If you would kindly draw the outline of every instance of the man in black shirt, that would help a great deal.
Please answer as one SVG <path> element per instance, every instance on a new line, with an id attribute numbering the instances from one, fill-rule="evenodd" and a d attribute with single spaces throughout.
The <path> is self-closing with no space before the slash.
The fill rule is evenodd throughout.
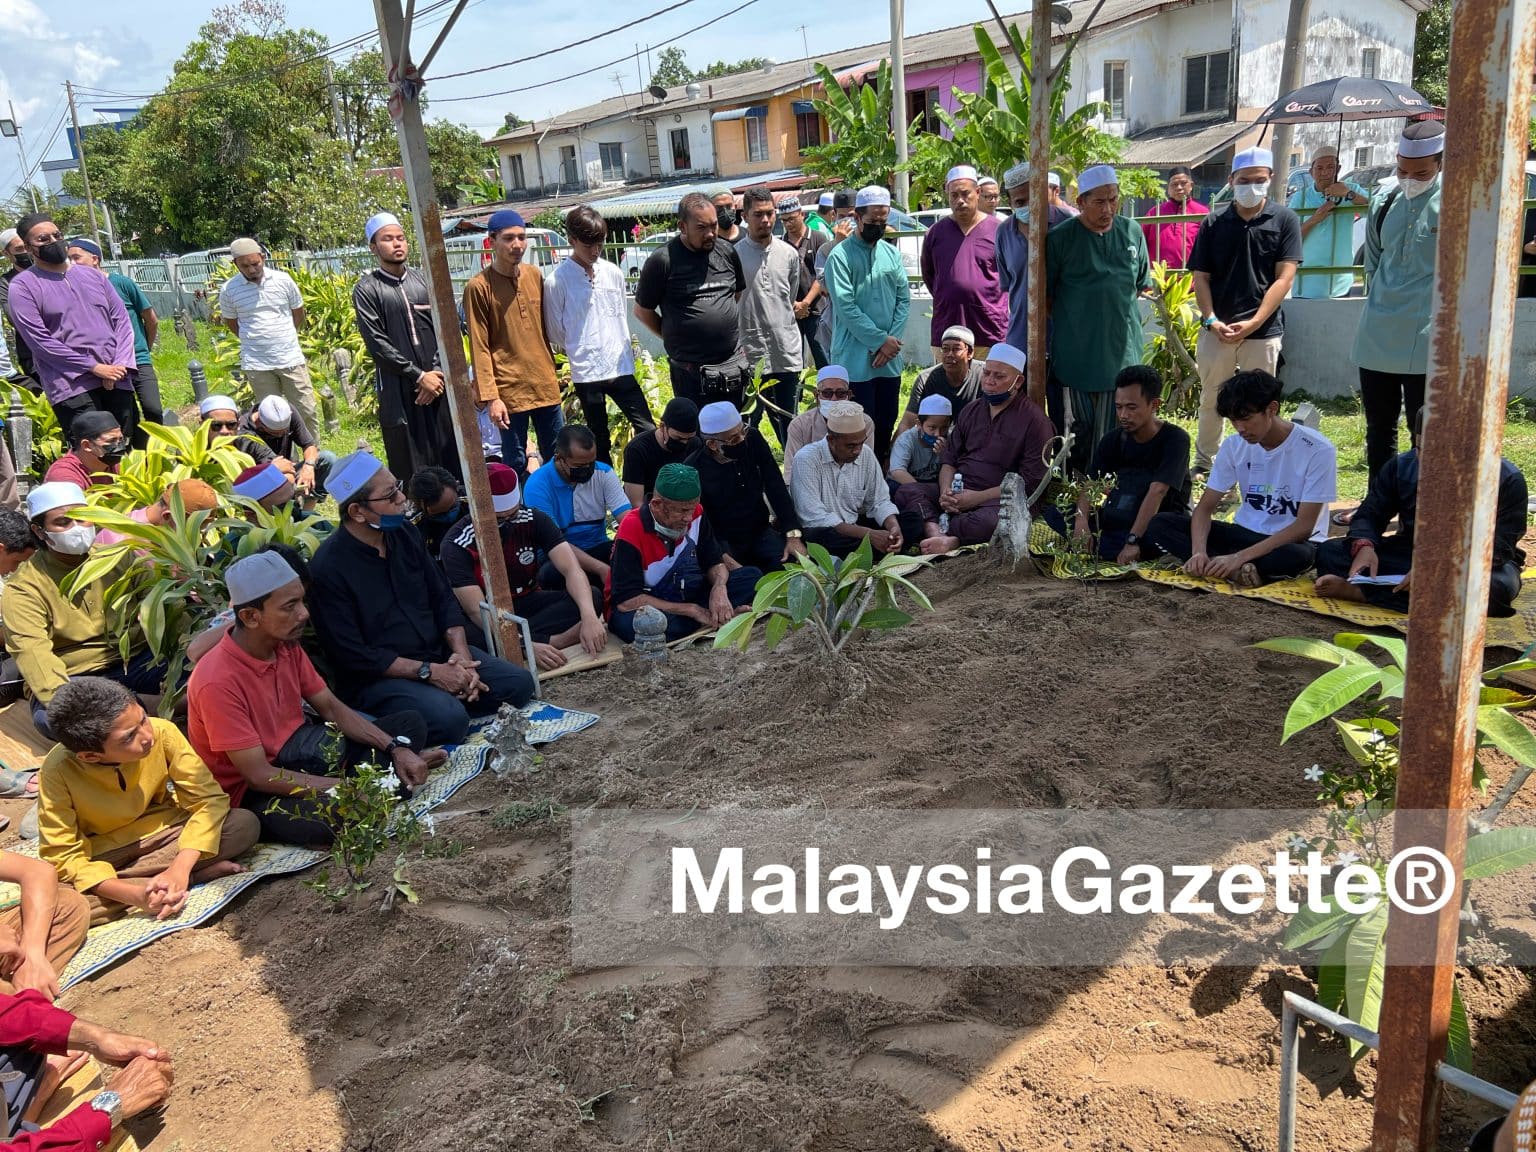
<path id="1" fill-rule="evenodd" d="M 1281 306 L 1304 254 L 1299 217 L 1287 207 L 1267 199 L 1273 161 L 1269 150 L 1251 147 L 1234 157 L 1231 181 L 1235 200 L 1229 209 L 1211 212 L 1201 224 L 1187 262 L 1202 317 L 1196 356 L 1201 378 L 1201 399 L 1196 441 L 1196 470 L 1208 471 L 1221 442 L 1223 422 L 1215 408 L 1219 387 L 1239 371 L 1259 370 L 1276 375 L 1284 326 Z"/>
<path id="2" fill-rule="evenodd" d="M 487 473 L 513 601 L 512 612 L 527 619 L 539 668 L 548 672 L 568 662 L 560 649 L 579 643 L 592 656 L 602 651 L 606 643 L 606 627 L 602 620 L 603 598 L 601 590 L 593 587 L 557 525 L 545 512 L 523 505 L 516 471 L 502 464 L 490 464 Z M 442 544 L 442 567 L 469 623 L 479 634 L 480 604 L 486 597 L 477 535 L 471 518 L 463 518 Z M 564 580 L 564 588 L 540 588 L 541 552 Z"/>
<path id="3" fill-rule="evenodd" d="M 697 405 L 685 397 L 674 397 L 667 405 L 654 432 L 635 435 L 624 447 L 621 478 L 626 496 L 632 508 L 642 507 L 653 490 L 656 477 L 662 467 L 669 462 L 680 462 L 702 445 L 698 437 L 699 417 Z"/>
<path id="4" fill-rule="evenodd" d="M 469 516 L 469 504 L 460 492 L 457 479 L 446 468 L 434 465 L 422 468 L 411 477 L 406 487 L 406 493 L 416 510 L 410 517 L 410 523 L 419 531 L 430 555 L 438 559 L 444 541 L 461 519 Z"/>
<path id="5" fill-rule="evenodd" d="M 327 478 L 337 458 L 333 452 L 321 450 L 312 432 L 284 397 L 275 394 L 265 398 L 242 416 L 237 434 L 243 437 L 258 439 L 268 447 L 278 459 L 293 461 L 294 449 L 298 449 L 299 457 L 294 478 L 296 486 L 308 493 L 318 494 L 324 491 Z"/>
<path id="6" fill-rule="evenodd" d="M 982 368 L 974 359 L 974 333 L 965 325 L 952 325 L 942 333 L 939 362 L 919 375 L 914 382 L 905 412 L 897 429 L 899 435 L 919 423 L 919 406 L 928 396 L 942 396 L 950 402 L 953 417 L 958 418 L 961 410 L 977 396 L 980 390 Z"/>
<path id="7" fill-rule="evenodd" d="M 762 434 L 754 427 L 746 427 L 738 410 L 727 402 L 708 404 L 700 413 L 699 423 L 704 445 L 684 462 L 698 470 L 704 514 L 728 555 L 739 564 L 766 572 L 776 571 L 792 556 L 806 552 L 799 520 L 779 466 Z M 770 509 L 778 529 L 770 525 Z"/>
<path id="8" fill-rule="evenodd" d="M 810 348 L 815 367 L 818 371 L 830 362 L 827 351 L 823 349 L 817 337 L 817 329 L 827 302 L 824 286 L 816 278 L 816 256 L 830 240 L 829 232 L 808 228 L 802 206 L 797 198 L 790 196 L 778 203 L 778 216 L 784 227 L 784 240 L 800 254 L 804 266 L 794 310 L 798 327 Z"/>
<path id="9" fill-rule="evenodd" d="M 429 744 L 457 744 L 466 737 L 471 716 L 491 715 L 505 702 L 521 708 L 533 695 L 533 680 L 527 671 L 468 644 L 460 608 L 439 565 L 429 556 L 418 532 L 406 522 L 406 497 L 395 477 L 373 455 L 359 450 L 336 462 L 327 489 L 337 502 L 340 527 L 317 551 L 312 563 L 309 601 L 316 630 L 329 662 L 339 697 L 373 716 L 415 710 L 427 721 Z"/>
<path id="10" fill-rule="evenodd" d="M 1114 478 L 1114 485 L 1098 512 L 1098 556 L 1125 565 L 1142 558 L 1142 535 L 1155 514 L 1164 511 L 1187 513 L 1189 509 L 1189 436 L 1182 428 L 1159 419 L 1163 383 L 1153 367 L 1134 364 L 1118 372 L 1115 382 L 1115 406 L 1119 427 L 1106 435 L 1097 446 L 1092 471 L 1095 475 Z M 1074 534 L 1080 537 L 1091 536 L 1092 522 L 1087 498 L 1079 499 Z"/>
<path id="11" fill-rule="evenodd" d="M 674 393 L 702 403 L 723 398 L 741 408 L 750 369 L 739 343 L 739 300 L 747 284 L 740 259 L 730 243 L 719 243 L 716 208 L 703 193 L 689 193 L 679 202 L 679 235 L 648 258 L 637 282 L 634 317 L 664 341 Z"/>

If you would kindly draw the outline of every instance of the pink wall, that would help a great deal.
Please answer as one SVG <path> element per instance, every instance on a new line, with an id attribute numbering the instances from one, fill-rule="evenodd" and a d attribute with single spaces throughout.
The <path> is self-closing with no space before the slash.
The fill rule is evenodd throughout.
<path id="1" fill-rule="evenodd" d="M 909 92 L 930 88 L 938 88 L 939 106 L 953 113 L 957 106 L 953 93 L 954 88 L 973 93 L 979 91 L 981 75 L 981 62 L 973 58 L 940 67 L 906 71 L 905 77 L 906 87 Z"/>

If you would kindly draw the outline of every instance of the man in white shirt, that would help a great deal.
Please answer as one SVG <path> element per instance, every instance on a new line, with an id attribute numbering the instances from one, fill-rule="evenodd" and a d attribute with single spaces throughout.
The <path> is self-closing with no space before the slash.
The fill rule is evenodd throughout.
<path id="1" fill-rule="evenodd" d="M 254 239 L 240 238 L 232 242 L 229 249 L 239 274 L 226 280 L 219 292 L 220 321 L 240 339 L 241 367 L 259 401 L 270 395 L 281 395 L 299 412 L 307 428 L 321 430 L 312 383 L 298 337 L 306 322 L 303 300 L 294 279 L 281 269 L 267 267 L 261 247 Z"/>
<path id="2" fill-rule="evenodd" d="M 799 410 L 803 364 L 803 340 L 794 310 L 805 265 L 794 247 L 772 235 L 778 212 L 772 194 L 766 186 L 754 186 L 743 194 L 746 228 L 735 244 L 747 283 L 740 302 L 740 334 L 750 367 L 761 365 L 760 395 L 775 407 L 760 404 L 749 422 L 756 427 L 764 411 L 781 445 L 785 443 L 788 426 Z"/>
<path id="3" fill-rule="evenodd" d="M 1313 567 L 1317 543 L 1327 539 L 1327 508 L 1336 497 L 1336 450 L 1323 434 L 1279 417 L 1281 382 L 1263 370 L 1239 372 L 1220 387 L 1216 409 L 1236 430 L 1222 442 L 1213 463 L 1206 488 L 1192 516 L 1166 512 L 1153 517 L 1145 538 L 1154 548 L 1185 561 L 1184 571 L 1191 575 L 1228 580 L 1246 588 L 1300 575 Z M 1238 487 L 1240 503 L 1233 524 L 1212 519 L 1225 494 Z"/>
<path id="4" fill-rule="evenodd" d="M 890 499 L 888 486 L 871 448 L 864 410 L 855 402 L 839 401 L 826 405 L 827 437 L 804 447 L 796 455 L 791 480 L 791 493 L 807 544 L 816 543 L 838 556 L 850 555 L 867 536 L 876 556 L 902 551 L 903 539 L 896 506 Z"/>
<path id="5" fill-rule="evenodd" d="M 553 347 L 565 353 L 586 420 L 597 446 L 597 460 L 612 464 L 607 399 L 611 396 L 637 437 L 656 428 L 644 393 L 636 378 L 634 355 L 626 315 L 627 302 L 623 272 L 613 263 L 601 257 L 602 245 L 607 236 L 605 220 L 596 210 L 582 204 L 566 215 L 566 233 L 571 245 L 571 258 L 560 262 L 547 277 L 542 308 L 546 333 Z"/>

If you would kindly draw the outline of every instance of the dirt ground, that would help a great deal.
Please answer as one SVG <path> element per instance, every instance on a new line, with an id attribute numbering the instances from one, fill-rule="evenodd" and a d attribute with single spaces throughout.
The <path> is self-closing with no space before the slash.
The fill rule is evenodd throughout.
<path id="1" fill-rule="evenodd" d="M 1267 636 L 1332 634 L 1336 623 L 1273 606 L 1131 582 L 1094 588 L 1005 573 L 969 556 L 924 576 L 938 608 L 907 629 L 862 641 L 853 666 L 841 670 L 791 646 L 774 657 L 684 651 L 652 682 L 623 665 L 550 683 L 551 701 L 602 713 L 602 724 L 556 743 L 527 784 L 505 785 L 486 773 L 452 799 L 437 828 L 444 856 L 411 865 L 421 905 L 333 914 L 293 878 L 259 884 L 218 924 L 170 937 L 64 998 L 66 1008 L 158 1038 L 177 1054 L 177 1092 L 167 1113 L 140 1134 L 150 1152 L 638 1149 L 773 1152 L 1037 1152 L 1091 1149 L 1257 1150 L 1275 1143 L 1280 996 L 1313 988 L 1300 968 L 625 968 L 574 972 L 568 954 L 569 847 L 561 817 L 499 828 L 492 818 L 509 800 L 648 809 L 816 804 L 847 808 L 1314 807 L 1301 768 L 1337 755 L 1327 733 L 1307 733 L 1279 748 L 1280 717 L 1315 665 L 1248 647 Z M 1480 1075 L 1512 1087 L 1536 1070 L 1536 1018 L 1530 974 L 1511 967 L 1462 969 Z M 1364 1147 L 1369 1132 L 1374 1060 L 1352 1067 L 1340 1043 L 1305 1043 L 1297 1145 L 1308 1150 Z M 1457 1147 L 1488 1111 L 1450 1093 L 1442 1147 Z M 1529 884 L 1489 913 L 1528 933 L 1533 925 Z"/>

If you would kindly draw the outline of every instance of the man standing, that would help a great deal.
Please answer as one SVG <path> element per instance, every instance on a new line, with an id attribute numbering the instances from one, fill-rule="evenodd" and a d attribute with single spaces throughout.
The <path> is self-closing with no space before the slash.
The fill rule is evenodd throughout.
<path id="1" fill-rule="evenodd" d="M 998 208 L 1001 196 L 1001 190 L 997 179 L 987 175 L 982 175 L 977 178 L 977 198 L 979 211 L 983 216 L 998 218 Z"/>
<path id="2" fill-rule="evenodd" d="M 750 368 L 740 347 L 740 299 L 746 284 L 740 259 L 732 245 L 717 243 L 718 223 L 714 206 L 702 192 L 685 194 L 678 205 L 679 234 L 650 255 L 642 268 L 635 292 L 634 317 L 664 342 L 674 394 L 693 400 L 698 406 L 720 398 L 741 407 Z"/>
<path id="3" fill-rule="evenodd" d="M 737 563 L 767 572 L 778 570 L 793 555 L 804 553 L 803 534 L 787 487 L 766 440 L 756 428 L 745 425 L 739 412 L 726 401 L 707 405 L 699 414 L 703 447 L 684 461 L 698 472 L 701 486 L 701 501 L 707 520 L 726 551 Z M 770 511 L 778 527 L 770 525 Z"/>
<path id="4" fill-rule="evenodd" d="M 153 364 L 151 352 L 158 335 L 158 318 L 152 305 L 136 282 L 121 273 L 104 273 L 124 305 L 133 331 L 136 366 L 135 387 L 144 421 L 163 424 L 164 418 L 157 377 Z M 69 241 L 67 255 L 72 264 L 85 264 L 101 271 L 102 251 L 95 242 L 81 237 Z M 148 439 L 139 431 L 136 446 L 142 448 Z"/>
<path id="5" fill-rule="evenodd" d="M 1061 210 L 1072 216 L 1079 215 L 1079 210 L 1063 198 L 1063 185 L 1060 175 L 1055 172 L 1048 172 L 1048 187 L 1051 209 L 1056 210 Z"/>
<path id="6" fill-rule="evenodd" d="M 532 419 L 541 460 L 548 460 L 563 422 L 560 406 L 560 387 L 545 328 L 543 302 L 544 281 L 536 267 L 522 263 L 528 244 L 523 218 L 515 210 L 505 209 L 493 213 L 486 224 L 492 247 L 492 261 L 467 283 L 463 295 L 463 310 L 468 330 L 472 366 L 480 401 L 487 404 L 490 419 L 502 432 L 502 460 L 521 474 L 526 473 L 528 424 Z"/>
<path id="7" fill-rule="evenodd" d="M 1188 258 L 1201 224 L 1200 220 L 1178 220 L 1167 223 L 1152 221 L 1143 224 L 1142 228 L 1151 262 L 1164 264 L 1170 269 L 1186 268 Z M 1167 198 L 1147 212 L 1151 217 L 1207 215 L 1210 208 L 1193 199 L 1193 183 L 1191 171 L 1182 165 L 1171 169 L 1167 184 Z"/>
<path id="8" fill-rule="evenodd" d="M 830 236 L 832 231 L 834 200 L 834 193 L 830 191 L 824 191 L 819 196 L 817 205 L 808 222 L 808 227 L 812 230 Z"/>
<path id="9" fill-rule="evenodd" d="M 378 266 L 359 279 L 352 294 L 356 325 L 375 364 L 374 384 L 379 406 L 379 420 L 388 465 L 397 476 L 412 476 L 425 467 L 442 467 L 460 479 L 462 467 L 457 448 L 427 284 L 421 273 L 407 266 L 409 240 L 395 215 L 381 212 L 368 220 L 364 232 Z"/>
<path id="10" fill-rule="evenodd" d="M 230 277 L 220 289 L 218 298 L 222 323 L 240 339 L 241 366 L 257 398 L 281 394 L 299 412 L 308 428 L 321 428 L 310 373 L 297 335 L 306 324 L 303 300 L 294 279 L 281 269 L 267 267 L 261 246 L 251 238 L 238 238 L 231 243 L 230 252 L 239 275 Z"/>
<path id="11" fill-rule="evenodd" d="M 308 496 L 322 493 L 330 470 L 337 458 L 333 452 L 320 449 L 314 435 L 283 397 L 272 395 L 261 400 L 259 404 L 241 417 L 237 435 L 244 440 L 261 442 L 270 450 L 276 459 L 296 464 L 294 478 L 296 485 Z M 300 460 L 294 462 L 293 453 L 297 448 Z"/>
<path id="12" fill-rule="evenodd" d="M 9 319 L 8 295 L 11 284 L 18 275 L 33 265 L 33 259 L 24 241 L 15 228 L 9 228 L 0 233 L 0 248 L 11 264 L 0 276 L 0 311 Z M 36 390 L 37 382 L 34 360 L 30 349 L 21 333 L 12 325 L 16 355 L 15 365 L 11 364 L 7 348 L 0 367 L 8 378 L 17 373 L 32 380 L 32 388 Z"/>
<path id="13" fill-rule="evenodd" d="M 970 329 L 956 324 L 943 332 L 938 357 L 939 362 L 916 378 L 898 432 L 904 432 L 918 423 L 920 404 L 929 397 L 942 397 L 948 401 L 953 416 L 979 395 L 982 367 L 973 357 L 974 337 Z"/>
<path id="14" fill-rule="evenodd" d="M 72 482 L 84 491 L 101 482 L 109 484 L 122 458 L 129 450 L 129 445 L 115 419 L 108 412 L 91 411 L 80 413 L 72 423 L 70 434 L 74 441 L 72 449 L 55 460 L 45 473 L 44 482 Z"/>
<path id="15" fill-rule="evenodd" d="M 832 361 L 848 370 L 854 398 L 874 422 L 873 450 L 878 462 L 887 459 L 898 410 L 902 367 L 902 342 L 910 301 L 907 274 L 897 247 L 883 241 L 890 211 L 890 192 L 881 186 L 869 186 L 858 191 L 854 207 L 859 231 L 835 247 L 827 262 L 826 277 L 834 309 Z"/>
<path id="16" fill-rule="evenodd" d="M 826 438 L 803 448 L 796 454 L 791 482 L 796 512 L 808 542 L 818 544 L 837 556 L 849 556 L 867 536 L 876 556 L 902 551 L 904 540 L 897 509 L 890 497 L 889 486 L 868 444 L 864 413 L 858 404 L 843 401 L 828 405 Z"/>
<path id="17" fill-rule="evenodd" d="M 438 563 L 429 556 L 418 534 L 406 523 L 406 499 L 397 480 L 376 458 L 361 450 L 337 461 L 327 488 L 337 502 L 340 526 L 314 555 L 309 600 L 317 633 L 327 654 L 339 697 L 373 716 L 413 710 L 425 718 L 429 744 L 459 744 L 467 734 L 470 717 L 493 714 L 503 702 L 520 708 L 532 697 L 533 683 L 528 671 L 467 644 L 460 608 Z"/>
<path id="18" fill-rule="evenodd" d="M 1028 231 L 1031 210 L 1029 184 L 1030 166 L 1026 160 L 1005 172 L 1004 184 L 1013 212 L 1012 219 L 999 225 L 995 243 L 999 286 L 1006 295 L 1009 315 L 1006 340 L 1011 346 L 1028 351 L 1028 298 L 1029 254 Z M 1071 218 L 1071 213 L 1051 202 L 1048 206 L 1047 230 Z"/>
<path id="19" fill-rule="evenodd" d="M 753 424 L 764 413 L 782 445 L 790 422 L 798 412 L 803 364 L 802 336 L 795 314 L 804 262 L 794 247 L 772 235 L 777 213 L 771 192 L 763 186 L 751 187 L 742 195 L 748 227 L 735 245 L 747 284 L 741 302 L 741 340 L 751 367 L 762 363 L 761 392 L 774 407 L 760 403 Z"/>
<path id="20" fill-rule="evenodd" d="M 637 435 L 626 445 L 623 455 L 622 483 L 625 496 L 632 508 L 641 507 L 650 495 L 660 469 L 668 462 L 680 462 L 701 445 L 698 435 L 698 409 L 694 402 L 683 397 L 675 397 L 665 406 L 660 423 L 653 433 Z"/>
<path id="21" fill-rule="evenodd" d="M 1062 420 L 1070 419 L 1078 438 L 1076 457 L 1086 461 L 1087 452 L 1111 429 L 1114 421 L 1114 380 L 1121 369 L 1142 359 L 1144 341 L 1138 296 L 1150 287 L 1150 268 L 1144 236 L 1133 220 L 1119 214 L 1119 186 L 1114 167 L 1099 164 L 1084 171 L 1078 179 L 1080 215 L 1051 229 L 1045 246 L 1051 327 L 1051 373 L 1062 385 L 1067 409 Z"/>
<path id="22" fill-rule="evenodd" d="M 33 353 L 36 372 L 67 441 L 74 416 L 89 409 L 110 412 L 131 438 L 139 417 L 133 383 L 136 366 L 132 328 L 124 305 L 108 281 L 94 269 L 70 265 L 64 238 L 48 214 L 32 214 L 20 220 L 17 231 L 34 263 L 11 282 L 7 302 L 12 322 Z"/>
<path id="23" fill-rule="evenodd" d="M 584 205 L 574 208 L 566 215 L 566 233 L 571 246 L 571 258 L 561 261 L 546 278 L 544 302 L 545 329 L 554 348 L 565 353 L 573 382 L 587 422 L 597 444 L 597 459 L 606 464 L 612 463 L 607 402 L 610 395 L 633 429 L 633 437 L 640 437 L 656 428 L 645 395 L 636 378 L 632 341 L 625 316 L 626 288 L 624 275 L 614 263 L 602 257 L 602 245 L 607 235 L 606 222 L 596 210 Z"/>
<path id="24" fill-rule="evenodd" d="M 1034 492 L 1046 475 L 1045 453 L 1054 433 L 1047 417 L 1029 397 L 1024 386 L 1025 353 L 1005 344 L 996 347 L 983 367 L 980 399 L 960 412 L 944 448 L 939 478 L 939 507 L 950 515 L 948 533 L 941 532 L 936 522 L 928 522 L 920 548 L 926 554 L 942 554 L 962 545 L 988 542 L 996 531 L 999 515 L 1002 481 L 1009 472 L 1019 475 L 1027 492 Z M 951 491 L 957 473 L 961 478 L 961 491 Z"/>
<path id="25" fill-rule="evenodd" d="M 830 363 L 833 340 L 835 312 L 826 277 L 826 263 L 832 252 L 844 239 L 853 234 L 857 227 L 855 213 L 856 191 L 845 187 L 833 195 L 832 220 L 827 240 L 815 257 L 815 272 L 825 305 L 817 329 L 817 340 L 826 351 Z"/>
<path id="26" fill-rule="evenodd" d="M 1206 216 L 1187 262 L 1202 318 L 1196 357 L 1201 380 L 1201 396 L 1196 441 L 1195 470 L 1208 472 L 1221 439 L 1222 418 L 1216 409 L 1216 398 L 1223 384 L 1239 371 L 1261 371 L 1273 376 L 1277 370 L 1283 332 L 1283 304 L 1303 255 L 1300 221 L 1290 209 L 1267 199 L 1272 172 L 1272 154 L 1265 148 L 1252 148 L 1236 154 L 1232 169 L 1233 204 L 1229 210 Z"/>
<path id="27" fill-rule="evenodd" d="M 1396 187 L 1376 194 L 1367 218 L 1365 245 L 1367 294 L 1351 356 L 1359 371 L 1362 403 L 1365 411 L 1367 467 L 1373 479 L 1396 452 L 1398 423 L 1405 406 L 1410 428 L 1424 403 L 1433 288 L 1441 202 L 1443 124 L 1425 121 L 1409 125 L 1399 140 Z"/>
<path id="28" fill-rule="evenodd" d="M 736 206 L 734 194 L 728 191 L 722 191 L 715 194 L 712 200 L 717 220 L 717 238 L 736 244 L 744 234 L 744 230 L 740 227 L 741 215 Z"/>
<path id="29" fill-rule="evenodd" d="M 816 276 L 816 258 L 829 240 L 829 232 L 808 227 L 799 200 L 790 197 L 779 201 L 778 214 L 784 226 L 784 241 L 796 250 L 802 261 L 799 290 L 794 306 L 794 314 L 801 334 L 810 348 L 814 365 L 818 370 L 828 363 L 827 353 L 821 344 L 817 330 L 822 312 L 826 306 L 825 289 Z"/>
<path id="30" fill-rule="evenodd" d="M 839 365 L 831 364 L 818 371 L 816 396 L 817 404 L 796 416 L 789 426 L 783 454 L 783 471 L 786 482 L 790 481 L 794 458 L 805 446 L 823 441 L 827 435 L 827 414 L 833 404 L 851 400 L 852 394 L 846 370 Z M 867 440 L 872 440 L 874 433 L 873 423 L 866 413 L 864 420 Z"/>
<path id="31" fill-rule="evenodd" d="M 1353 213 L 1334 211 L 1346 204 L 1364 207 L 1370 199 L 1358 184 L 1340 182 L 1339 177 L 1340 166 L 1337 148 L 1323 145 L 1315 151 L 1310 167 L 1311 184 L 1301 187 L 1291 197 L 1288 205 L 1291 210 L 1312 210 L 1300 225 L 1303 242 L 1303 268 L 1344 266 L 1353 264 Z M 1348 296 L 1354 281 L 1353 273 L 1310 273 L 1303 271 L 1296 276 L 1292 293 L 1295 298 L 1319 299 Z"/>
<path id="32" fill-rule="evenodd" d="M 959 324 L 974 332 L 975 356 L 985 359 L 988 348 L 1006 341 L 1009 324 L 1009 297 L 1000 283 L 996 242 L 1001 225 L 999 219 L 979 204 L 977 174 L 971 166 L 957 166 L 949 171 L 945 185 L 952 213 L 933 224 L 923 239 L 921 250 L 921 275 L 932 297 L 931 344 L 937 361 L 944 331 Z"/>
<path id="33" fill-rule="evenodd" d="M 607 577 L 611 548 L 606 522 L 611 515 L 616 523 L 631 508 L 620 481 L 610 465 L 597 461 L 595 439 L 587 427 L 568 424 L 556 438 L 554 460 L 530 474 L 522 496 L 527 505 L 548 515 L 576 552 L 581 567 L 598 582 Z"/>

